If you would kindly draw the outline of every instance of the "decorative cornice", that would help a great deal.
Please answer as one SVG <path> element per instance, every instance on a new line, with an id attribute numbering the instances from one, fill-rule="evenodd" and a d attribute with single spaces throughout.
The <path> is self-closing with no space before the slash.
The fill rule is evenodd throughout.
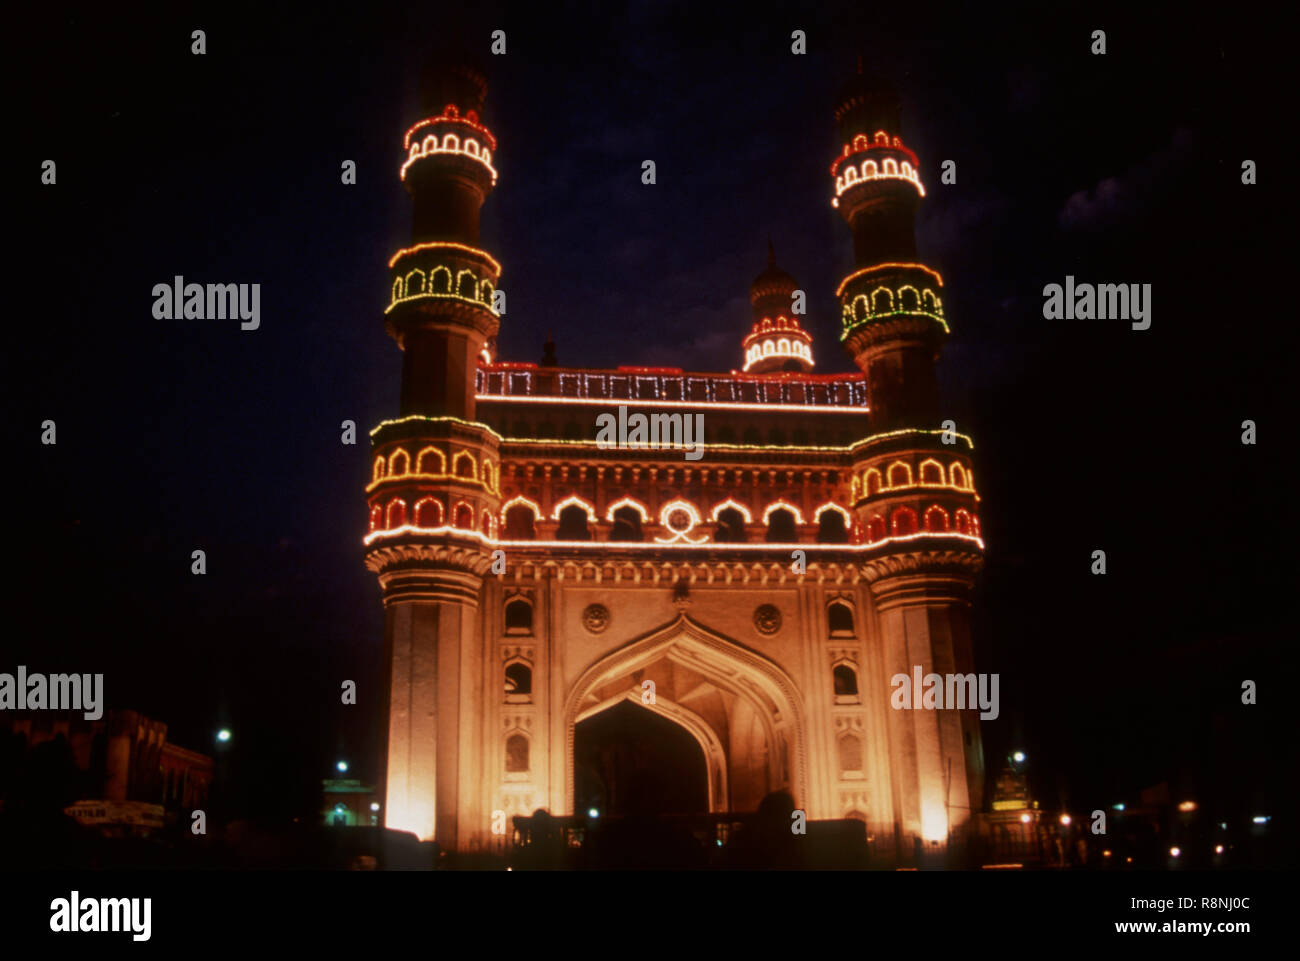
<path id="1" fill-rule="evenodd" d="M 504 579 L 510 583 L 521 583 L 551 579 L 581 584 L 638 584 L 673 586 L 683 582 L 690 585 L 745 585 L 752 586 L 814 584 L 855 585 L 863 578 L 860 563 L 809 563 L 804 574 L 793 573 L 791 563 L 755 562 L 748 563 L 708 560 L 695 563 L 642 560 L 589 560 L 515 559 L 509 565 Z"/>
<path id="2" fill-rule="evenodd" d="M 939 574 L 955 574 L 971 576 L 983 568 L 983 556 L 977 552 L 966 550 L 918 550 L 903 552 L 893 552 L 862 562 L 862 578 L 870 583 L 897 576 Z"/>
<path id="3" fill-rule="evenodd" d="M 899 313 L 882 319 L 869 317 L 855 322 L 845 329 L 841 337 L 846 350 L 855 356 L 871 349 L 878 349 L 894 345 L 919 345 L 929 347 L 937 353 L 942 338 L 946 331 L 944 322 L 919 313 Z"/>
<path id="4" fill-rule="evenodd" d="M 866 575 L 878 613 L 913 607 L 933 609 L 951 605 L 969 605 L 971 589 L 982 559 L 977 555 L 954 552 L 918 552 L 882 558 Z"/>
<path id="5" fill-rule="evenodd" d="M 425 572 L 434 577 L 442 571 L 463 573 L 481 577 L 487 574 L 491 566 L 491 557 L 476 546 L 472 547 L 451 543 L 409 543 L 389 544 L 369 550 L 365 556 L 366 567 L 371 571 L 380 574 L 401 570 Z"/>
<path id="6" fill-rule="evenodd" d="M 382 422 L 370 431 L 372 451 L 378 450 L 383 445 L 405 441 L 452 440 L 465 445 L 477 445 L 489 451 L 496 451 L 502 440 L 499 434 L 483 423 L 463 420 L 458 418 L 415 415 Z"/>
<path id="7" fill-rule="evenodd" d="M 941 429 L 915 428 L 906 428 L 874 434 L 855 442 L 848 449 L 855 459 L 871 456 L 880 456 L 887 453 L 893 454 L 908 451 L 954 453 L 957 446 L 942 443 L 943 436 L 948 432 Z M 954 440 L 964 443 L 967 452 L 973 450 L 973 442 L 970 437 L 957 431 L 952 431 Z"/>
<path id="8" fill-rule="evenodd" d="M 392 304 L 385 313 L 385 331 L 404 348 L 403 337 L 407 329 L 416 328 L 462 335 L 469 330 L 486 340 L 497 335 L 500 321 L 487 304 L 462 300 L 452 296 L 440 297 L 429 296 L 405 299 Z"/>

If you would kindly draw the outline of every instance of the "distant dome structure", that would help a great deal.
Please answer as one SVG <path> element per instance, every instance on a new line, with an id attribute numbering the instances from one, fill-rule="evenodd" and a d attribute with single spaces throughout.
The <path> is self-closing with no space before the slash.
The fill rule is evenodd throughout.
<path id="1" fill-rule="evenodd" d="M 799 288 L 795 279 L 776 265 L 773 244 L 769 241 L 768 265 L 752 282 L 750 294 L 754 320 L 751 331 L 742 342 L 745 372 L 759 374 L 785 372 L 809 373 L 813 368 L 812 338 L 802 327 L 792 309 L 794 292 Z"/>

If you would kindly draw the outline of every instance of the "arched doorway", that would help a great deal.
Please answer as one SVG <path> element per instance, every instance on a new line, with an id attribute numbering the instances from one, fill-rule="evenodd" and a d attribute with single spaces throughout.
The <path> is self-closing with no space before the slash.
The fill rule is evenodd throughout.
<path id="1" fill-rule="evenodd" d="M 658 715 L 690 734 L 705 757 L 709 812 L 753 811 L 765 795 L 776 790 L 788 790 L 798 798 L 805 796 L 807 766 L 800 705 L 793 684 L 781 668 L 765 657 L 706 628 L 683 614 L 667 625 L 611 651 L 589 666 L 575 682 L 565 702 L 564 727 L 568 734 L 565 755 L 564 810 L 581 815 L 588 810 L 575 793 L 578 781 L 576 741 L 580 724 L 624 702 Z"/>
<path id="2" fill-rule="evenodd" d="M 595 810 L 599 816 L 658 815 L 706 813 L 709 809 L 708 770 L 704 751 L 694 735 L 673 721 L 630 700 L 623 700 L 578 722 L 575 729 L 574 766 L 574 794 L 577 813 Z"/>

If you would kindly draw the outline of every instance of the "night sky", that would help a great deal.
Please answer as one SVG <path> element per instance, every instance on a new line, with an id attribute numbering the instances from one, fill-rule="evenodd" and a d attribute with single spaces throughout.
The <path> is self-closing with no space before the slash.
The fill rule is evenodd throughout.
<path id="1" fill-rule="evenodd" d="M 1093 4 L 1004 15 L 915 4 L 730 7 L 640 3 L 493 8 L 469 20 L 443 5 L 248 16 L 218 4 L 145 17 L 37 4 L 11 21 L 18 117 L 7 160 L 11 195 L 6 445 L 14 478 L 4 670 L 105 672 L 109 708 L 134 707 L 169 724 L 171 740 L 212 754 L 214 730 L 229 725 L 235 806 L 270 814 L 313 812 L 318 783 L 340 756 L 373 781 L 383 621 L 377 583 L 362 565 L 369 427 L 398 412 L 400 353 L 383 331 L 388 256 L 410 239 L 410 202 L 398 178 L 402 133 L 418 118 L 417 75 L 434 44 L 459 39 L 489 60 L 486 122 L 498 138 L 500 183 L 483 210 L 483 244 L 504 266 L 501 359 L 537 361 L 550 331 L 562 365 L 654 364 L 715 371 L 739 367 L 750 286 L 773 240 L 778 261 L 807 291 L 818 373 L 854 370 L 839 346 L 835 285 L 851 267 L 850 231 L 832 207 L 833 97 L 858 57 L 902 93 L 904 142 L 920 156 L 927 194 L 916 224 L 921 259 L 943 273 L 951 335 L 940 367 L 948 414 L 973 437 L 988 561 L 974 616 L 978 670 L 1001 673 L 1003 717 L 983 727 L 991 774 L 1011 749 L 1028 751 L 1034 787 L 1046 805 L 1109 803 L 1155 782 L 1244 806 L 1275 803 L 1292 774 L 1283 672 L 1293 669 L 1294 626 L 1282 618 L 1294 592 L 1291 407 L 1282 379 L 1294 356 L 1292 156 L 1280 144 L 1295 107 L 1274 102 L 1293 85 L 1260 13 L 1108 14 Z M 1153 284 L 1152 326 L 1042 319 L 1042 287 L 1069 274 L 1084 282 Z M 236 320 L 153 320 L 151 288 L 179 274 L 196 283 L 262 283 L 261 329 L 244 333 Z M 1240 706 L 1241 679 L 1259 682 L 1260 706 Z M 487 57 L 490 31 L 506 30 L 508 55 Z M 360 705 L 339 705 L 342 679 L 359 682 Z M 1258 421 L 1259 446 L 1239 443 L 1244 418 Z M 57 421 L 58 446 L 40 446 L 40 422 Z M 340 444 L 342 420 L 357 421 L 361 444 Z M 1090 553 L 1105 549 L 1110 573 L 1090 575 Z M 1107 30 L 1107 56 L 1088 53 L 1095 28 Z M 39 184 L 43 159 L 57 161 L 57 186 Z M 789 53 L 794 28 L 808 32 L 808 55 Z M 193 549 L 207 551 L 208 575 L 189 573 Z M 1245 158 L 1259 163 L 1258 185 L 1239 182 Z M 194 28 L 207 31 L 207 55 L 189 53 Z M 642 160 L 656 160 L 658 184 L 641 184 Z M 957 161 L 957 184 L 939 183 L 944 159 Z M 340 164 L 356 161 L 357 185 L 341 185 Z"/>

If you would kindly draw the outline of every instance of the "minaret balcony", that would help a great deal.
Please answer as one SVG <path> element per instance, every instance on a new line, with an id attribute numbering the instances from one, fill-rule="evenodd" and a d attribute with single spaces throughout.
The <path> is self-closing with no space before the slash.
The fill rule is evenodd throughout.
<path id="1" fill-rule="evenodd" d="M 399 251 L 389 261 L 391 279 L 390 300 L 386 314 L 404 303 L 421 300 L 431 301 L 444 300 L 459 301 L 485 309 L 495 316 L 499 316 L 493 305 L 494 296 L 501 271 L 500 264 L 483 250 L 468 245 L 450 242 L 429 242 L 417 244 Z"/>
<path id="2" fill-rule="evenodd" d="M 835 180 L 835 194 L 832 200 L 832 207 L 851 209 L 879 188 L 893 189 L 901 185 L 914 189 L 918 198 L 927 195 L 920 179 L 916 156 L 895 137 L 891 142 L 868 144 L 865 137 L 858 137 L 852 145 L 846 145 L 844 154 L 832 163 L 831 172 Z M 877 136 L 890 140 L 882 131 Z"/>
<path id="3" fill-rule="evenodd" d="M 837 292 L 842 306 L 842 340 L 846 340 L 854 330 L 864 326 L 902 318 L 926 318 L 947 334 L 949 330 L 944 313 L 942 297 L 942 279 L 937 272 L 921 264 L 903 263 L 884 263 L 856 271 L 844 279 Z"/>
<path id="4" fill-rule="evenodd" d="M 404 181 L 416 166 L 437 163 L 449 170 L 460 171 L 473 171 L 475 179 L 483 179 L 484 193 L 496 185 L 498 175 L 493 163 L 493 153 L 496 149 L 496 141 L 489 131 L 475 120 L 459 116 L 454 107 L 449 106 L 444 116 L 429 118 L 417 124 L 408 131 L 404 141 L 406 156 L 399 173 Z"/>

